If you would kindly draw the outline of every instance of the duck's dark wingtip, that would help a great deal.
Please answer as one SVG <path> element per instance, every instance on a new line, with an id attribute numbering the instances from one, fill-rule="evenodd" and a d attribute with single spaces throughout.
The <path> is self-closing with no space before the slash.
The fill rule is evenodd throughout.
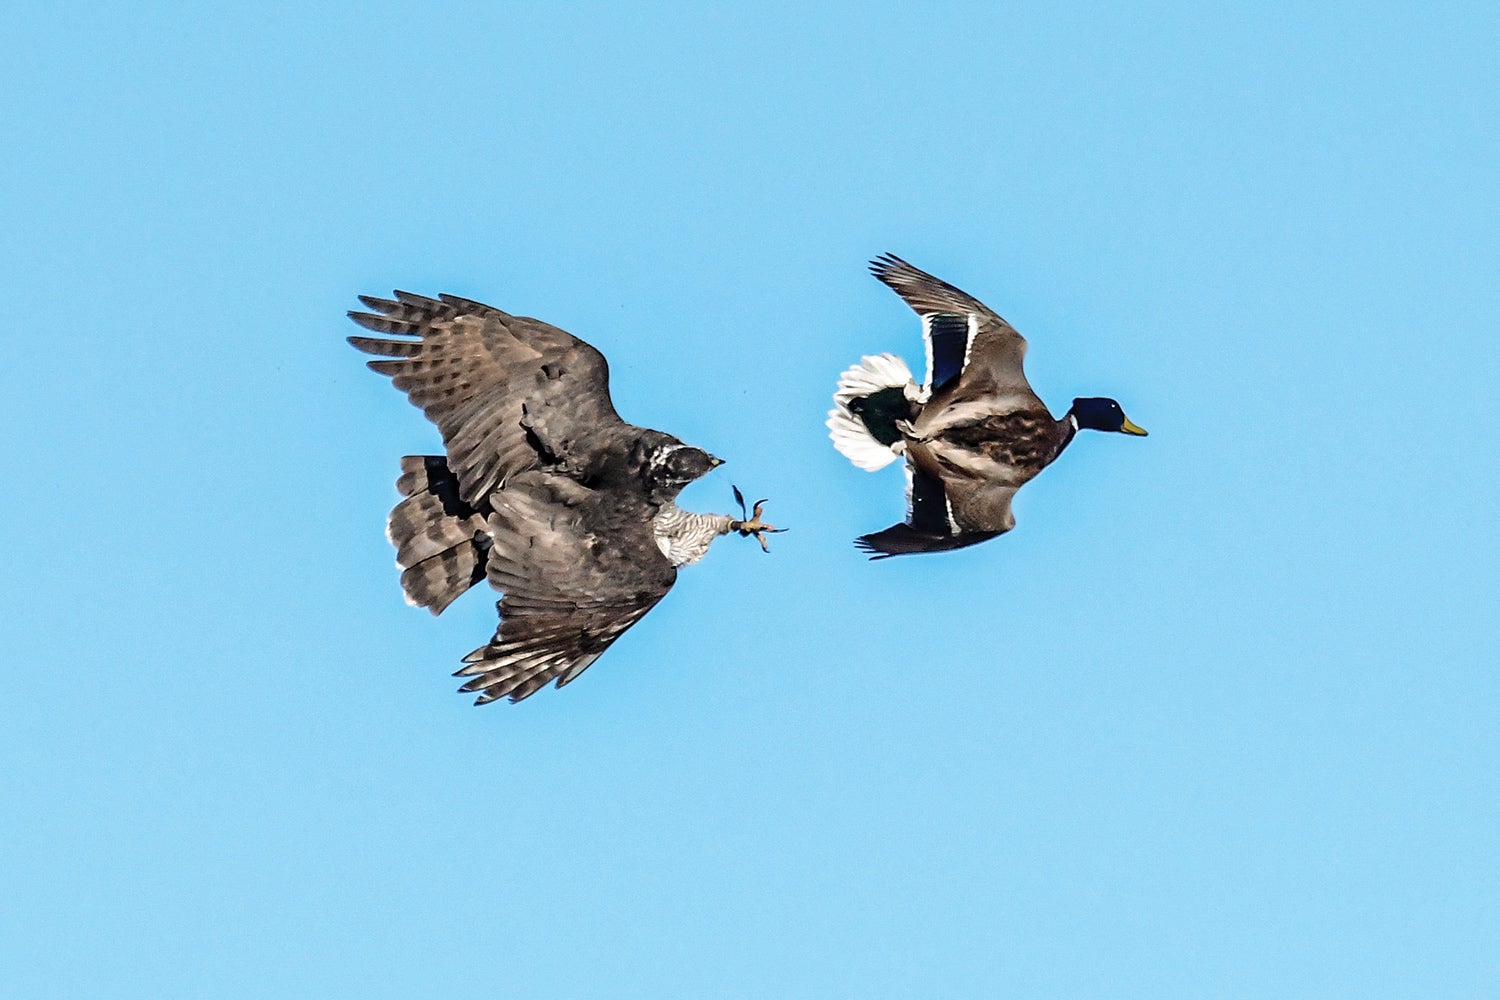
<path id="1" fill-rule="evenodd" d="M 863 551 L 871 553 L 872 560 L 902 555 L 919 554 L 950 551 L 971 546 L 991 539 L 1004 532 L 992 531 L 967 531 L 956 534 L 930 534 L 916 530 L 910 524 L 902 522 L 881 531 L 861 536 L 855 541 L 855 545 Z"/>

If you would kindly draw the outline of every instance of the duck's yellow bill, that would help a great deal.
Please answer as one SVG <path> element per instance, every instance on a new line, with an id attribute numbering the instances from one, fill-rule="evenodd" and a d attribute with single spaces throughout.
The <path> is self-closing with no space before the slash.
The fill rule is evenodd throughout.
<path id="1" fill-rule="evenodd" d="M 1121 428 L 1121 432 L 1137 436 L 1147 436 L 1149 432 L 1135 424 L 1128 418 L 1128 417 L 1123 420 Z"/>

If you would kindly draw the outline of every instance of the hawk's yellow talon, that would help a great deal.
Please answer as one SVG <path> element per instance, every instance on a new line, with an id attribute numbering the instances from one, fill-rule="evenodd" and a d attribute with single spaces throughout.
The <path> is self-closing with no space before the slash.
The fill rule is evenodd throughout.
<path id="1" fill-rule="evenodd" d="M 737 487 L 732 487 L 736 499 L 741 507 L 742 519 L 730 521 L 730 530 L 737 532 L 743 537 L 754 536 L 764 552 L 769 553 L 767 541 L 764 536 L 771 533 L 781 533 L 787 530 L 765 523 L 761 518 L 765 499 L 756 501 L 748 517 L 746 517 L 745 502 Z"/>

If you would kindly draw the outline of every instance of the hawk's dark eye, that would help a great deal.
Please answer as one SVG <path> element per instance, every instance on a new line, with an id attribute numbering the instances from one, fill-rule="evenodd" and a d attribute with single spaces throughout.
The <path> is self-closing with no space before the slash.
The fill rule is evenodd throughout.
<path id="1" fill-rule="evenodd" d="M 684 449 L 672 455 L 671 466 L 675 477 L 681 480 L 692 479 L 699 464 L 696 460 L 697 453 L 690 449 Z"/>

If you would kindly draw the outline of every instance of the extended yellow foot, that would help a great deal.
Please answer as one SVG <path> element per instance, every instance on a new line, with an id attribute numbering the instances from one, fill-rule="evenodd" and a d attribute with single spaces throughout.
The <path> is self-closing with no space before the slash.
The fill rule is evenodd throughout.
<path id="1" fill-rule="evenodd" d="M 762 521 L 761 516 L 765 499 L 757 500 L 749 513 L 746 509 L 746 503 L 740 489 L 732 486 L 734 496 L 741 509 L 742 519 L 730 521 L 730 529 L 737 532 L 743 537 L 754 536 L 764 552 L 769 552 L 767 541 L 764 535 L 772 533 L 782 533 L 789 529 L 775 527 Z"/>

